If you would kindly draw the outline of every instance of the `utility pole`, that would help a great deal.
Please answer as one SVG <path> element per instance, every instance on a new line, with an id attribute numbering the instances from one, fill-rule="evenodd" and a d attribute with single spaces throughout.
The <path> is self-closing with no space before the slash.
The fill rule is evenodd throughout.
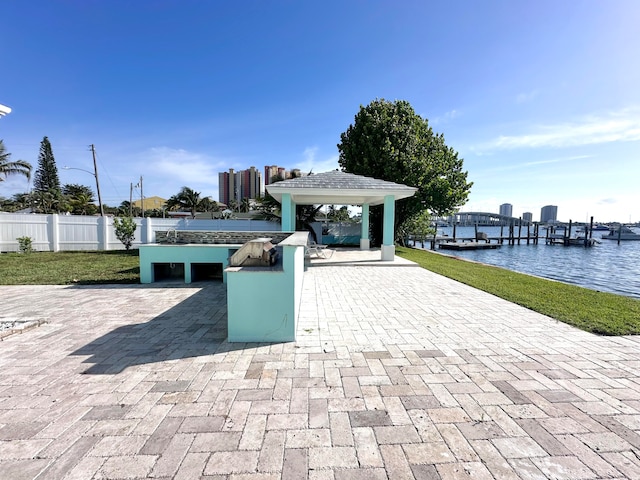
<path id="1" fill-rule="evenodd" d="M 143 178 L 141 175 L 139 181 L 136 185 L 131 187 L 130 199 L 132 196 L 132 192 L 133 188 L 140 188 L 141 207 L 142 213 L 142 218 L 144 218 L 145 214 L 144 205 L 143 184 Z M 130 204 L 132 203 L 130 200 Z"/>
<path id="2" fill-rule="evenodd" d="M 140 176 L 140 183 L 139 181 L 140 189 L 141 200 L 142 218 L 146 217 L 145 216 L 144 202 L 143 187 L 143 178 L 144 177 Z"/>
<path id="3" fill-rule="evenodd" d="M 130 192 L 129 211 L 129 217 L 132 217 L 132 207 L 133 189 L 134 187 L 132 181 L 130 184 Z"/>
<path id="4" fill-rule="evenodd" d="M 91 144 L 91 148 L 93 159 L 94 170 L 94 174 L 96 182 L 97 192 L 99 204 L 100 212 L 101 216 L 104 217 L 104 209 L 101 197 L 100 187 L 99 182 L 97 164 L 96 157 L 95 148 L 94 144 Z"/>

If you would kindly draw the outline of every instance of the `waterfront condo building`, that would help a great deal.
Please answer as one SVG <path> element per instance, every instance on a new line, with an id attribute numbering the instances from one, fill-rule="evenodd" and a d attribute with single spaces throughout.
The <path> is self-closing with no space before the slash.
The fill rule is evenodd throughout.
<path id="1" fill-rule="evenodd" d="M 244 199 L 254 199 L 262 195 L 262 177 L 260 172 L 253 166 L 248 169 L 235 172 L 233 168 L 226 172 L 219 172 L 219 202 L 229 205 L 230 200 L 234 200 L 239 204 Z"/>
<path id="2" fill-rule="evenodd" d="M 265 186 L 266 186 L 278 181 L 300 176 L 300 170 L 298 169 L 287 170 L 283 167 L 274 165 L 270 166 L 264 166 L 264 182 Z"/>
<path id="3" fill-rule="evenodd" d="M 507 203 L 500 205 L 499 210 L 499 214 L 505 216 L 512 217 L 512 210 L 513 208 L 511 204 Z"/>
<path id="4" fill-rule="evenodd" d="M 542 207 L 541 211 L 540 220 L 541 223 L 553 223 L 557 222 L 557 206 L 549 205 Z"/>
<path id="5" fill-rule="evenodd" d="M 270 184 L 276 181 L 284 180 L 288 178 L 289 173 L 284 167 L 280 167 L 275 165 L 269 166 L 264 166 L 264 180 L 265 186 Z"/>
<path id="6" fill-rule="evenodd" d="M 530 212 L 524 212 L 522 215 L 523 222 L 524 221 L 530 223 L 534 222 L 533 221 L 533 214 Z"/>

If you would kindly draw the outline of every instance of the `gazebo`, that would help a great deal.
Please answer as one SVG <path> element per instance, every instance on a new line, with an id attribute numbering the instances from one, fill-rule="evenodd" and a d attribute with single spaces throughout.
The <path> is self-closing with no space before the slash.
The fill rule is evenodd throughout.
<path id="1" fill-rule="evenodd" d="M 384 205 L 383 239 L 381 251 L 381 260 L 392 261 L 395 255 L 394 237 L 395 201 L 413 196 L 418 189 L 406 185 L 338 171 L 331 171 L 282 181 L 266 186 L 266 190 L 281 204 L 281 231 L 295 231 L 295 219 L 296 205 L 330 204 L 337 205 L 362 205 L 362 223 L 360 243 L 360 248 L 366 250 L 370 249 L 369 228 L 369 206 Z"/>

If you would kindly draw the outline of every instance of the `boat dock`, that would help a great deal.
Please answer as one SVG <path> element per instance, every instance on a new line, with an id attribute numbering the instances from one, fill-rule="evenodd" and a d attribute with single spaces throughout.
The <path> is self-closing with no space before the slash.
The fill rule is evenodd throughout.
<path id="1" fill-rule="evenodd" d="M 593 236 L 593 217 L 590 225 L 583 226 L 584 230 L 576 236 L 572 236 L 572 221 L 567 225 L 548 226 L 541 236 L 540 224 L 528 225 L 512 225 L 501 226 L 499 236 L 490 236 L 486 233 L 478 230 L 478 225 L 475 225 L 475 233 L 473 237 L 468 236 L 460 237 L 456 235 L 456 225 L 453 225 L 452 236 L 444 235 L 436 235 L 421 242 L 424 248 L 426 243 L 430 243 L 430 249 L 459 250 L 497 249 L 504 244 L 513 245 L 538 245 L 541 238 L 547 245 L 555 245 L 591 247 L 599 243 Z M 419 240 L 413 239 L 415 245 Z"/>

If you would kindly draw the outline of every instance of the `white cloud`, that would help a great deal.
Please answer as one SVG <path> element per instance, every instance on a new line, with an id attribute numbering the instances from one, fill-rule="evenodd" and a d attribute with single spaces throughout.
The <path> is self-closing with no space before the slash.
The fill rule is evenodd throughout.
<path id="1" fill-rule="evenodd" d="M 6 177 L 3 177 L 3 180 L 0 184 L 0 197 L 9 198 L 16 194 L 29 192 L 31 183 L 24 177 L 20 175 L 10 175 Z M 33 178 L 33 171 L 32 173 L 32 180 Z"/>
<path id="2" fill-rule="evenodd" d="M 528 103 L 532 101 L 536 98 L 538 94 L 537 90 L 530 91 L 532 92 L 518 94 L 516 98 L 516 103 L 520 104 L 524 103 Z"/>
<path id="3" fill-rule="evenodd" d="M 564 220 L 587 221 L 593 215 L 595 222 L 607 222 L 611 221 L 634 222 L 639 220 L 637 211 L 635 207 L 640 200 L 640 194 L 626 194 L 618 194 L 614 197 L 602 198 L 593 198 L 588 195 L 568 199 L 564 199 L 558 203 L 558 216 Z"/>
<path id="4" fill-rule="evenodd" d="M 603 115 L 590 115 L 573 122 L 536 126 L 532 132 L 520 135 L 503 135 L 483 145 L 478 146 L 473 149 L 480 152 L 485 151 L 527 148 L 558 147 L 568 147 L 618 142 L 640 141 L 640 109 L 635 108 L 613 112 Z"/>
<path id="5" fill-rule="evenodd" d="M 164 147 L 152 147 L 138 154 L 130 161 L 125 169 L 133 169 L 144 178 L 144 195 L 167 198 L 178 193 L 182 187 L 186 186 L 200 192 L 202 196 L 211 196 L 217 200 L 218 196 L 218 173 L 228 169 L 231 162 L 215 158 L 206 154 L 189 150 Z M 134 194 L 140 195 L 139 189 Z"/>
<path id="6" fill-rule="evenodd" d="M 594 157 L 592 155 L 572 155 L 574 156 L 558 157 L 543 160 L 539 160 L 520 163 L 511 163 L 498 165 L 494 167 L 487 168 L 479 173 L 480 175 L 489 176 L 497 172 L 509 171 L 541 165 L 567 163 L 574 162 L 579 160 L 583 160 Z"/>
<path id="7" fill-rule="evenodd" d="M 338 161 L 338 154 L 324 159 L 317 159 L 318 147 L 306 147 L 303 153 L 303 159 L 292 168 L 298 168 L 305 174 L 311 171 L 314 173 L 321 173 L 338 169 L 339 168 Z"/>
<path id="8" fill-rule="evenodd" d="M 575 155 L 573 156 L 556 158 L 529 162 L 519 165 L 525 167 L 545 164 L 564 163 L 578 160 L 582 160 L 593 157 L 593 155 Z"/>
<path id="9" fill-rule="evenodd" d="M 154 176 L 166 176 L 167 179 L 173 182 L 178 181 L 182 182 L 186 185 L 192 184 L 204 184 L 217 185 L 218 179 L 218 172 L 224 170 L 227 162 L 222 161 L 218 161 L 200 153 L 190 152 L 183 149 L 173 149 L 166 147 L 156 147 L 150 149 L 144 156 L 144 161 L 153 165 Z"/>
<path id="10" fill-rule="evenodd" d="M 436 117 L 430 120 L 430 124 L 434 126 L 441 124 L 446 124 L 460 116 L 460 113 L 454 109 L 444 113 L 444 115 Z M 424 116 L 423 114 L 423 118 L 427 118 Z"/>

